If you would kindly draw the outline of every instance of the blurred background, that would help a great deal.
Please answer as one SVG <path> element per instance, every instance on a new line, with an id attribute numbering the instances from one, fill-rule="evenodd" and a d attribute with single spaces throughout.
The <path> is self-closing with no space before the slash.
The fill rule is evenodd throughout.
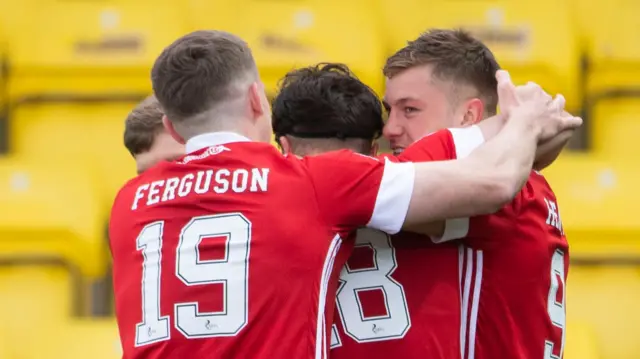
<path id="1" fill-rule="evenodd" d="M 386 57 L 429 27 L 465 27 L 492 48 L 502 66 L 512 72 L 515 82 L 536 81 L 551 93 L 563 93 L 572 112 L 582 114 L 587 124 L 572 142 L 572 149 L 545 173 L 557 193 L 564 227 L 570 241 L 572 262 L 567 287 L 568 317 L 566 359 L 640 359 L 640 162 L 634 157 L 640 150 L 640 83 L 640 0 L 516 0 L 494 1 L 472 0 L 152 0 L 0 0 L 0 359 L 63 358 L 119 358 L 121 354 L 113 313 L 106 225 L 112 199 L 123 182 L 135 174 L 135 165 L 122 144 L 124 118 L 136 103 L 150 93 L 149 67 L 162 48 L 188 31 L 211 28 L 232 31 L 247 40 L 253 49 L 263 78 L 272 95 L 281 76 L 290 69 L 323 61 L 346 62 L 364 81 L 382 95 L 384 82 L 381 70 Z"/>

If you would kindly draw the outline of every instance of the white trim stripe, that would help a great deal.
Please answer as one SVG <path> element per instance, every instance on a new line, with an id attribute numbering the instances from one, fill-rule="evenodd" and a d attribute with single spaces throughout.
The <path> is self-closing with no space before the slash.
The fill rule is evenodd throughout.
<path id="1" fill-rule="evenodd" d="M 478 315 L 481 296 L 481 292 L 483 273 L 483 251 L 461 246 L 459 252 L 459 267 L 460 271 L 459 276 L 460 281 L 459 285 L 462 297 L 461 306 L 460 349 L 462 359 L 475 359 L 475 353 L 476 337 L 477 329 Z"/>
<path id="2" fill-rule="evenodd" d="M 478 315 L 480 296 L 480 292 L 482 280 L 483 266 L 483 252 L 480 250 L 475 251 L 476 257 L 475 264 L 476 262 L 475 275 L 474 288 L 470 319 L 469 328 L 469 352 L 468 359 L 473 359 L 475 356 L 475 351 L 476 335 Z"/>
<path id="3" fill-rule="evenodd" d="M 328 273 L 326 280 L 325 290 L 324 297 L 326 298 L 325 303 L 326 306 L 326 300 L 335 300 L 335 297 L 331 298 L 327 298 L 328 293 L 328 284 L 335 269 L 335 258 L 336 258 L 342 243 L 342 239 L 340 238 L 334 250 L 334 253 L 332 254 L 329 268 L 332 268 Z M 323 308 L 323 332 L 322 330 L 323 338 L 323 352 L 324 358 L 328 358 L 328 349 L 329 351 L 328 345 L 330 342 L 330 338 L 328 339 L 326 338 L 327 330 L 327 323 L 326 312 Z M 333 323 L 333 316 L 331 320 Z"/>
<path id="4" fill-rule="evenodd" d="M 382 179 L 379 187 L 373 212 L 367 227 L 377 229 L 392 234 L 399 232 L 403 224 L 407 214 L 415 182 L 415 165 L 409 162 L 405 163 L 394 163 L 385 158 L 385 164 Z"/>
<path id="5" fill-rule="evenodd" d="M 464 128 L 450 128 L 448 129 L 452 135 L 453 140 L 456 152 L 457 159 L 461 159 L 468 156 L 476 149 L 486 141 L 479 126 L 475 125 Z"/>
<path id="6" fill-rule="evenodd" d="M 331 277 L 336 256 L 342 243 L 342 240 L 338 234 L 332 240 L 325 258 L 321 275 L 318 308 L 317 319 L 315 351 L 314 359 L 323 359 L 327 358 L 326 323 L 325 310 L 327 297 L 328 285 Z"/>
<path id="7" fill-rule="evenodd" d="M 461 239 L 467 236 L 469 231 L 470 221 L 470 217 L 459 218 L 447 219 L 445 222 L 445 229 L 443 235 L 440 237 L 431 237 L 432 242 L 437 244 L 453 240 Z"/>
<path id="8" fill-rule="evenodd" d="M 465 258 L 465 249 L 464 245 L 458 245 L 459 275 L 459 295 L 461 306 L 461 314 L 465 306 L 461 303 L 463 303 L 463 272 L 466 267 L 464 264 Z M 464 358 L 465 348 L 466 330 L 466 326 L 461 319 L 460 334 L 460 349 L 461 353 L 460 358 Z M 465 317 L 461 315 L 461 318 Z"/>
<path id="9" fill-rule="evenodd" d="M 464 252 L 465 265 L 464 268 L 465 275 L 463 277 L 463 281 L 462 285 L 463 291 L 461 314 L 461 346 L 463 353 L 463 358 L 465 358 L 464 354 L 466 351 L 467 341 L 467 328 L 468 318 L 469 300 L 471 288 L 471 279 L 473 268 L 473 263 L 472 248 L 466 248 Z"/>

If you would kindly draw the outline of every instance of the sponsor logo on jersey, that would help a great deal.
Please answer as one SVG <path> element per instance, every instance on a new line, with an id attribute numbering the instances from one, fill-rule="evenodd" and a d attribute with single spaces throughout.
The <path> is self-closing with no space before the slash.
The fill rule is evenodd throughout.
<path id="1" fill-rule="evenodd" d="M 231 151 L 230 149 L 222 145 L 218 145 L 216 146 L 212 146 L 202 153 L 198 155 L 191 155 L 184 157 L 181 161 L 177 162 L 181 164 L 186 164 L 192 161 L 199 160 L 206 158 L 213 155 L 216 155 L 225 151 Z"/>

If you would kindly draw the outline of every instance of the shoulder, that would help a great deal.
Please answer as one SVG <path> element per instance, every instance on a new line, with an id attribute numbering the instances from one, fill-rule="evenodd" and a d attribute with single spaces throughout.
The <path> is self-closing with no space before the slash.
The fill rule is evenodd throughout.
<path id="1" fill-rule="evenodd" d="M 155 174 L 157 166 L 133 178 L 126 182 L 116 195 L 111 209 L 110 224 L 114 223 L 120 219 L 126 218 L 131 211 L 132 206 L 137 193 L 145 186 L 149 186 L 150 183 L 152 183 L 158 179 L 158 176 Z"/>
<path id="2" fill-rule="evenodd" d="M 522 201 L 523 203 L 537 201 L 542 201 L 543 198 L 555 200 L 555 195 L 550 185 L 546 179 L 541 173 L 536 171 L 532 171 L 525 185 L 516 199 Z"/>
<path id="3" fill-rule="evenodd" d="M 304 158 L 307 162 L 319 162 L 342 161 L 365 162 L 375 163 L 380 162 L 381 158 L 361 154 L 350 150 L 337 150 L 313 156 L 308 156 Z"/>
<path id="4" fill-rule="evenodd" d="M 357 176 L 358 174 L 363 175 L 378 170 L 382 170 L 387 162 L 384 158 L 378 158 L 364 155 L 348 150 L 339 150 L 311 156 L 306 156 L 302 158 L 298 158 L 300 165 L 304 167 L 308 174 L 315 178 L 325 178 L 329 177 L 333 180 L 340 178 Z"/>

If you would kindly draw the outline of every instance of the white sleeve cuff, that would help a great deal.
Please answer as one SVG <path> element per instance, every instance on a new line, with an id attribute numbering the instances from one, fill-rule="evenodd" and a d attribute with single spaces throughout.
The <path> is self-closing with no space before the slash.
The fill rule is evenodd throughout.
<path id="1" fill-rule="evenodd" d="M 452 135 L 456 151 L 456 158 L 461 159 L 466 157 L 477 148 L 485 142 L 481 129 L 476 125 L 465 128 L 450 128 L 448 129 Z"/>
<path id="2" fill-rule="evenodd" d="M 445 229 L 442 237 L 431 237 L 432 243 L 441 243 L 466 237 L 469 231 L 469 217 L 459 218 L 447 219 L 445 223 Z"/>
<path id="3" fill-rule="evenodd" d="M 390 234 L 394 234 L 400 231 L 405 221 L 413 191 L 415 179 L 415 165 L 409 162 L 405 163 L 394 163 L 385 158 L 385 164 L 384 171 L 374 207 L 373 213 L 367 227 L 381 230 Z"/>

